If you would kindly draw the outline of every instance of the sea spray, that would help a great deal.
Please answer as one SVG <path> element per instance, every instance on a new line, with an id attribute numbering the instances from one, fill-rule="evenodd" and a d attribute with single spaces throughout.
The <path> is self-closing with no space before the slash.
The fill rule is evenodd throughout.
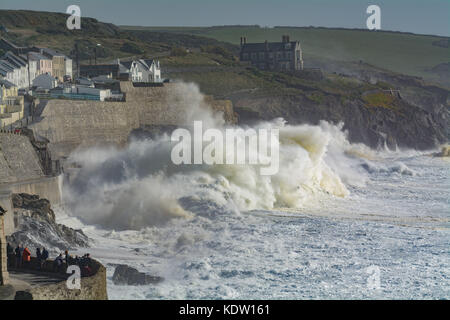
<path id="1" fill-rule="evenodd" d="M 326 163 L 325 158 L 329 147 L 344 143 L 336 139 L 346 139 L 342 128 L 323 122 L 319 126 L 305 125 L 287 125 L 283 119 L 261 122 L 251 128 L 256 129 L 279 129 L 279 172 L 270 176 L 264 176 L 260 174 L 258 165 L 243 164 L 195 165 L 176 166 L 170 160 L 171 146 L 170 139 L 166 134 L 154 139 L 134 140 L 125 149 L 113 148 L 95 148 L 79 150 L 68 159 L 77 164 L 78 172 L 64 191 L 65 200 L 73 214 L 80 217 L 86 221 L 114 229 L 140 229 L 147 226 L 162 224 L 173 218 L 190 218 L 199 214 L 206 215 L 205 210 L 232 212 L 281 207 L 301 207 L 305 205 L 319 193 L 342 197 L 348 196 L 349 192 L 337 173 Z M 196 87 L 190 84 L 184 87 L 187 93 L 184 97 L 187 119 L 185 125 L 197 120 L 203 121 L 207 126 L 222 130 L 228 128 L 220 118 L 204 105 L 202 96 Z M 181 103 L 180 99 L 182 95 L 179 91 L 174 98 L 175 103 Z M 345 157 L 344 150 L 340 150 L 340 156 Z M 238 148 L 237 152 L 247 152 Z M 194 208 L 201 208 L 200 212 Z"/>

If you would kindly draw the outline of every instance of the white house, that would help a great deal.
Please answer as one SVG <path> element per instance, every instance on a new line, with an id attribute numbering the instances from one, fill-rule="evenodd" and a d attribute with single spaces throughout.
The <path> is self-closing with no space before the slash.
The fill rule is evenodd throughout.
<path id="1" fill-rule="evenodd" d="M 131 65 L 129 69 L 130 73 L 130 77 L 131 81 L 136 82 L 162 82 L 160 64 L 158 60 L 154 60 L 150 59 L 151 60 L 138 59 L 140 60 L 135 60 L 131 62 Z"/>
<path id="2" fill-rule="evenodd" d="M 0 70 L 1 68 L 0 74 L 7 80 L 15 85 L 19 88 L 27 88 L 29 85 L 28 67 L 28 63 L 23 59 L 17 56 L 10 52 L 7 52 L 0 60 Z"/>
<path id="3" fill-rule="evenodd" d="M 49 58 L 39 53 L 35 52 L 29 52 L 27 55 L 28 61 L 30 65 L 30 67 L 32 62 L 36 62 L 37 66 L 37 68 L 36 77 L 41 74 L 52 73 L 52 60 Z"/>
<path id="4" fill-rule="evenodd" d="M 70 77 L 71 79 L 73 76 L 73 72 L 72 59 L 65 57 L 65 75 Z"/>

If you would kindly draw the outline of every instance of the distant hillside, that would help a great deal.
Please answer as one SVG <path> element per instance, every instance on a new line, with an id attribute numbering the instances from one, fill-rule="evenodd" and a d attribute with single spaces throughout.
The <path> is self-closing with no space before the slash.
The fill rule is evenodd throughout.
<path id="1" fill-rule="evenodd" d="M 118 58 L 147 57 L 167 55 L 173 47 L 199 48 L 203 46 L 217 45 L 221 42 L 210 38 L 191 35 L 183 35 L 170 33 L 130 31 L 122 30 L 113 24 L 100 22 L 94 18 L 83 17 L 81 21 L 81 30 L 68 30 L 66 26 L 67 14 L 51 12 L 44 12 L 20 10 L 0 10 L 0 25 L 6 27 L 9 32 L 0 35 L 19 45 L 37 45 L 55 49 L 69 55 L 74 47 L 74 43 L 78 42 L 81 53 L 81 59 L 86 60 L 93 57 L 93 48 L 97 46 L 97 57 L 100 62 L 108 61 Z M 222 45 L 230 48 L 235 47 L 227 42 Z"/>
<path id="2" fill-rule="evenodd" d="M 257 26 L 233 26 L 203 27 L 139 27 L 123 26 L 121 30 L 141 30 L 178 33 L 209 37 L 238 45 L 241 36 L 245 36 L 249 42 L 280 41 L 283 34 L 288 34 L 292 40 L 297 40 L 301 41 L 306 66 L 314 66 L 314 62 L 321 59 L 335 61 L 362 61 L 380 68 L 409 75 L 422 77 L 427 80 L 438 82 L 450 87 L 450 73 L 435 72 L 435 67 L 441 64 L 450 62 L 449 38 L 443 37 L 384 31 L 378 31 L 374 32 L 360 29 L 343 29 L 304 27 L 286 27 L 264 28 Z"/>

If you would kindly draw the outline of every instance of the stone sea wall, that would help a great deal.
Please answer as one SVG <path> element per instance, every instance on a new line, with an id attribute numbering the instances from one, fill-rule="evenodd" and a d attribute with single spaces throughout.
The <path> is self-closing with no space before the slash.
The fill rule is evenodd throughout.
<path id="1" fill-rule="evenodd" d="M 95 260 L 92 260 L 92 265 L 93 275 L 81 278 L 81 284 L 80 289 L 68 289 L 66 281 L 68 275 L 64 274 L 55 274 L 52 269 L 52 261 L 47 261 L 43 272 L 38 272 L 31 270 L 36 268 L 35 258 L 32 257 L 31 266 L 35 266 L 29 271 L 44 274 L 46 274 L 54 278 L 61 278 L 61 282 L 55 284 L 32 287 L 27 293 L 16 293 L 16 299 L 19 297 L 26 297 L 27 299 L 38 300 L 107 300 L 106 268 L 99 262 Z"/>
<path id="2" fill-rule="evenodd" d="M 8 133 L 0 133 L 0 184 L 39 178 L 44 176 L 38 157 L 28 137 L 16 134 Z"/>
<path id="3" fill-rule="evenodd" d="M 131 131 L 147 125 L 184 125 L 190 108 L 183 102 L 186 94 L 184 87 L 178 83 L 168 83 L 161 87 L 134 87 L 131 82 L 120 82 L 121 89 L 126 95 L 126 102 L 111 102 L 68 100 L 50 100 L 44 108 L 41 116 L 41 120 L 30 126 L 35 133 L 46 138 L 50 141 L 50 148 L 53 158 L 60 158 L 68 155 L 79 146 L 91 146 L 99 144 L 105 144 L 124 145 L 127 141 Z M 216 111 L 223 112 L 225 120 L 229 122 L 236 122 L 231 102 L 226 100 L 215 100 L 210 97 L 205 97 L 203 102 Z"/>

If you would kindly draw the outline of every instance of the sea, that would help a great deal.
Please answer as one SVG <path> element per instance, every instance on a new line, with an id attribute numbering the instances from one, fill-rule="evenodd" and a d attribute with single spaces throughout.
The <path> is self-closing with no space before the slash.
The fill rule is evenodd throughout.
<path id="1" fill-rule="evenodd" d="M 89 253 L 107 267 L 107 285 L 109 299 L 450 299 L 450 158 L 434 156 L 437 150 L 421 151 L 401 149 L 390 150 L 384 144 L 375 149 L 349 142 L 342 124 L 335 125 L 323 121 L 317 125 L 290 125 L 280 118 L 258 124 L 252 128 L 278 128 L 280 141 L 278 174 L 263 177 L 257 165 L 175 165 L 170 162 L 171 147 L 169 135 L 131 141 L 125 148 L 99 146 L 77 150 L 68 158 L 74 165 L 62 184 L 65 205 L 55 208 L 57 222 L 82 230 L 91 240 L 90 248 L 78 248 L 74 253 Z M 136 286 L 115 285 L 112 278 L 117 264 L 125 264 L 146 273 L 163 277 L 159 284 Z M 193 106 L 195 118 L 204 121 L 206 127 L 224 127 L 224 123 L 206 112 L 197 112 Z"/>

